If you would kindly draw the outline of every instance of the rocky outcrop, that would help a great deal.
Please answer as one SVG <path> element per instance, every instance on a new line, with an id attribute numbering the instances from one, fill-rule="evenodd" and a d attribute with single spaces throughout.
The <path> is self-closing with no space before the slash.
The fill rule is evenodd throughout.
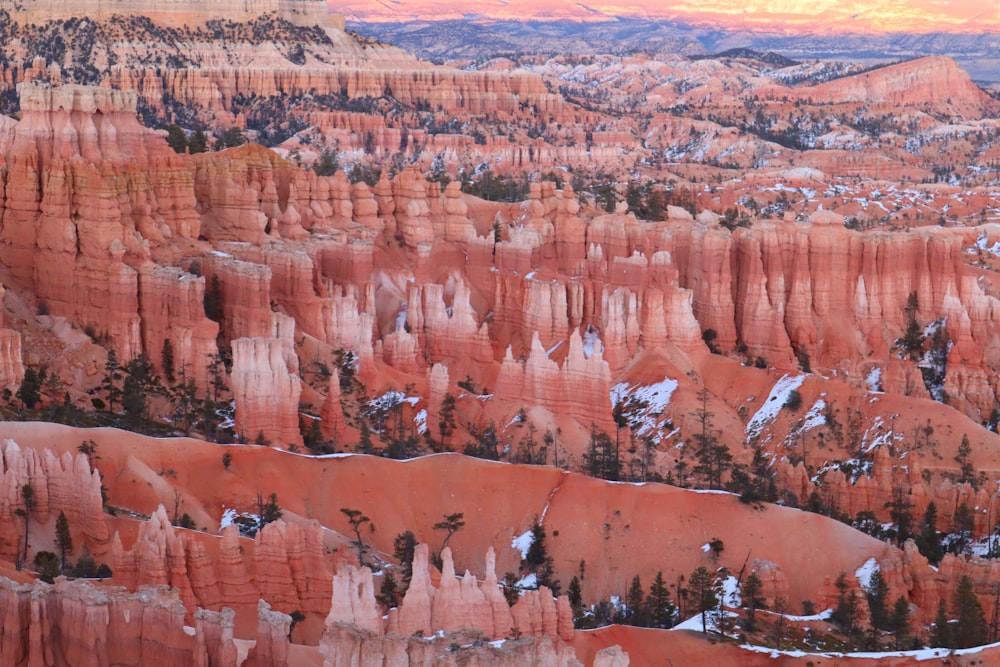
<path id="1" fill-rule="evenodd" d="M 513 639 L 486 644 L 481 641 L 482 636 L 473 630 L 447 633 L 429 638 L 392 636 L 380 637 L 349 626 L 336 625 L 327 629 L 320 643 L 320 651 L 324 657 L 323 667 L 350 667 L 355 664 L 358 656 L 363 656 L 374 664 L 389 664 L 401 667 L 415 667 L 426 664 L 454 666 L 470 664 L 509 667 L 528 665 L 540 667 L 582 667 L 571 647 L 556 648 L 549 637 Z"/>
<path id="2" fill-rule="evenodd" d="M 603 360 L 600 341 L 593 337 L 588 338 L 586 346 L 578 331 L 574 331 L 569 340 L 569 350 L 561 366 L 550 359 L 536 333 L 533 339 L 528 358 L 523 363 L 515 360 L 509 347 L 503 360 L 497 379 L 495 396 L 502 401 L 518 405 L 524 404 L 541 405 L 554 412 L 569 415 L 585 423 L 595 422 L 606 427 L 611 408 L 609 395 L 611 374 L 607 363 Z"/>
<path id="3" fill-rule="evenodd" d="M 844 102 L 887 103 L 895 107 L 907 107 L 920 106 L 930 109 L 938 109 L 948 114 L 977 118 L 981 117 L 985 109 L 992 108 L 995 104 L 984 91 L 974 84 L 968 73 L 950 58 L 937 56 L 915 59 L 855 76 L 843 78 L 799 91 L 801 99 L 840 103 Z"/>
<path id="4" fill-rule="evenodd" d="M 219 611 L 225 606 L 244 608 L 262 598 L 276 609 L 288 613 L 296 610 L 310 614 L 326 614 L 330 605 L 331 576 L 326 564 L 321 527 L 313 522 L 300 527 L 280 520 L 264 527 L 257 535 L 251 548 L 240 540 L 235 525 L 222 530 L 221 543 L 215 555 L 195 533 L 174 528 L 162 506 L 140 528 L 136 542 L 129 548 L 125 548 L 117 532 L 112 543 L 111 558 L 114 581 L 132 590 L 145 585 L 168 585 L 178 591 L 178 595 L 190 613 L 199 607 Z"/>
<path id="5" fill-rule="evenodd" d="M 34 491 L 34 506 L 30 513 L 29 530 L 29 553 L 49 540 L 40 533 L 53 517 L 64 511 L 72 529 L 97 542 L 105 542 L 110 535 L 103 508 L 100 473 L 92 469 L 86 455 L 66 452 L 59 458 L 50 450 L 22 449 L 15 441 L 8 439 L 3 443 L 0 467 L 0 556 L 13 561 L 23 545 L 23 522 L 14 514 L 25 509 L 22 488 L 29 484 Z"/>
<path id="6" fill-rule="evenodd" d="M 400 665 L 414 665 L 432 657 L 443 664 L 452 664 L 443 646 L 464 646 L 467 653 L 463 659 L 479 660 L 478 664 L 499 665 L 518 664 L 578 666 L 573 650 L 563 643 L 573 639 L 572 613 L 564 597 L 555 602 L 548 588 L 525 592 L 511 610 L 497 584 L 494 552 L 490 548 L 486 557 L 486 576 L 481 584 L 468 570 L 462 577 L 456 577 L 451 551 L 447 546 L 442 552 L 443 567 L 439 586 L 434 586 L 430 578 L 427 546 L 421 543 L 415 550 L 411 582 L 400 607 L 390 611 L 385 627 L 378 613 L 370 569 L 343 565 L 334 578 L 332 602 L 320 648 L 328 667 L 347 665 L 359 653 Z M 512 633 L 515 637 L 486 646 L 475 638 L 505 639 Z"/>
<path id="7" fill-rule="evenodd" d="M 4 630 L 0 648 L 0 661 L 8 665 L 90 665 L 94 667 L 145 667 L 161 665 L 191 665 L 197 667 L 234 667 L 238 664 L 233 632 L 233 613 L 228 607 L 219 612 L 197 610 L 193 626 L 185 625 L 186 610 L 176 592 L 164 587 L 142 587 L 134 593 L 118 587 L 98 587 L 88 582 L 57 579 L 54 586 L 42 583 L 20 584 L 0 577 L 0 610 L 4 610 Z M 287 665 L 289 616 L 270 612 L 263 604 L 250 663 L 258 667 L 276 667 Z"/>
<path id="8" fill-rule="evenodd" d="M 233 341 L 233 371 L 231 377 L 235 406 L 235 430 L 246 441 L 251 441 L 261 433 L 266 440 L 280 446 L 303 445 L 299 425 L 298 406 L 302 388 L 298 370 L 298 359 L 294 351 L 294 322 L 289 318 L 276 316 L 273 338 L 241 338 Z"/>

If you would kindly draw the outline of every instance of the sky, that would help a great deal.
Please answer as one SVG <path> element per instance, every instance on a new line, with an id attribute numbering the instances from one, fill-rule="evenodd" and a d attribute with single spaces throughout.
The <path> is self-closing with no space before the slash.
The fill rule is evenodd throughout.
<path id="1" fill-rule="evenodd" d="M 764 30 L 793 33 L 880 32 L 950 32 L 969 33 L 1000 32 L 1000 0 L 600 0 L 590 3 L 573 0 L 465 0 L 458 2 L 435 0 L 327 0 L 332 9 L 353 19 L 375 21 L 405 21 L 415 19 L 455 19 L 474 15 L 502 19 L 558 19 L 599 20 L 617 16 L 633 16 L 686 21 L 702 25 L 716 24 L 729 29 Z"/>

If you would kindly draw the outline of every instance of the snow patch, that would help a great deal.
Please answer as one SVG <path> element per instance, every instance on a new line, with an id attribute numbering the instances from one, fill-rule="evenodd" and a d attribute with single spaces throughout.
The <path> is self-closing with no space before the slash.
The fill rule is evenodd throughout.
<path id="1" fill-rule="evenodd" d="M 522 556 L 522 560 L 527 558 L 528 552 L 534 541 L 534 531 L 529 529 L 529 530 L 514 538 L 511 544 L 512 548 L 520 552 Z"/>
<path id="2" fill-rule="evenodd" d="M 238 512 L 232 508 L 228 508 L 224 510 L 224 511 L 220 520 L 219 531 L 221 531 L 228 526 L 232 524 L 234 519 L 238 516 Z"/>
<path id="3" fill-rule="evenodd" d="M 518 581 L 515 585 L 518 588 L 524 590 L 534 590 L 538 588 L 536 573 L 530 573 Z"/>
<path id="4" fill-rule="evenodd" d="M 603 353 L 604 346 L 601 340 L 599 331 L 593 327 L 588 325 L 588 327 L 582 338 L 582 347 L 584 354 L 587 359 L 591 358 L 596 353 Z"/>
<path id="5" fill-rule="evenodd" d="M 773 420 L 785 404 L 792 391 L 799 389 L 805 380 L 806 375 L 796 376 L 784 375 L 774 386 L 762 406 L 749 421 L 746 428 L 746 433 L 751 436 L 759 434 L 765 425 Z"/>
<path id="6" fill-rule="evenodd" d="M 876 365 L 870 371 L 866 378 L 866 382 L 869 392 L 874 393 L 883 393 L 881 380 L 882 376 L 882 369 Z"/>
<path id="7" fill-rule="evenodd" d="M 826 424 L 826 417 L 824 411 L 827 406 L 826 402 L 822 399 L 818 399 L 806 414 L 803 420 L 800 433 Z"/>
<path id="8" fill-rule="evenodd" d="M 722 581 L 722 601 L 723 605 L 738 609 L 742 604 L 742 600 L 739 582 L 735 576 L 730 575 Z"/>
<path id="9" fill-rule="evenodd" d="M 874 573 L 880 570 L 879 564 L 873 556 L 867 560 L 864 564 L 855 571 L 855 576 L 861 585 L 866 588 L 870 586 L 871 577 L 872 577 Z"/>
<path id="10" fill-rule="evenodd" d="M 417 429 L 417 432 L 422 435 L 426 432 L 427 428 L 427 409 L 421 409 L 414 417 L 414 423 Z"/>
<path id="11" fill-rule="evenodd" d="M 649 385 L 621 383 L 614 385 L 610 391 L 610 398 L 613 406 L 623 401 L 632 423 L 637 424 L 634 433 L 640 437 L 651 435 L 657 444 L 662 437 L 661 430 L 669 420 L 662 417 L 662 413 L 669 404 L 673 394 L 679 386 L 679 381 L 666 376 L 662 381 Z"/>

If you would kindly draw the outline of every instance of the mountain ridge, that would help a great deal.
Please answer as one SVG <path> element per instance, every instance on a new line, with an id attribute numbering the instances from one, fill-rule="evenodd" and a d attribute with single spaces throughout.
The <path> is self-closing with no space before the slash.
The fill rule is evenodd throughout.
<path id="1" fill-rule="evenodd" d="M 351 19 L 372 22 L 420 19 L 449 20 L 488 17 L 495 19 L 599 21 L 619 17 L 682 21 L 701 27 L 752 30 L 782 28 L 790 33 L 846 33 L 853 32 L 890 33 L 927 33 L 940 31 L 954 33 L 981 33 L 991 29 L 1000 31 L 1000 7 L 984 11 L 973 3 L 948 3 L 944 9 L 930 0 L 883 2 L 864 0 L 804 2 L 800 0 L 775 0 L 766 7 L 729 0 L 699 3 L 682 0 L 639 0 L 627 3 L 606 2 L 592 5 L 564 0 L 550 0 L 541 3 L 527 0 L 472 0 L 457 8 L 446 8 L 437 3 L 427 3 L 420 0 L 401 0 L 390 4 L 365 0 L 332 0 L 329 6 Z"/>

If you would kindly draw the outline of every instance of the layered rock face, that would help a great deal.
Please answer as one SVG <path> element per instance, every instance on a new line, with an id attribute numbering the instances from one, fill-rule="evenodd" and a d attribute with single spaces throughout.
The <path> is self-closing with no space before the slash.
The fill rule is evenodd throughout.
<path id="1" fill-rule="evenodd" d="M 411 581 L 400 607 L 391 610 L 385 622 L 381 620 L 375 598 L 371 572 L 368 568 L 342 567 L 334 577 L 332 605 L 326 620 L 326 630 L 320 645 L 327 667 L 350 665 L 359 651 L 399 665 L 418 665 L 432 656 L 444 657 L 444 645 L 474 643 L 458 640 L 464 637 L 515 638 L 490 649 L 483 647 L 478 650 L 483 664 L 518 664 L 579 666 L 572 649 L 563 643 L 573 639 L 572 612 L 565 597 L 554 600 L 548 588 L 524 592 L 516 604 L 510 608 L 498 586 L 492 547 L 486 554 L 486 575 L 481 583 L 467 570 L 462 578 L 456 576 L 451 550 L 446 547 L 442 552 L 443 567 L 438 586 L 433 585 L 430 577 L 427 544 L 416 546 Z M 428 643 L 413 636 L 430 637 L 439 632 L 446 641 Z M 516 641 L 522 634 L 533 638 L 523 641 Z"/>
<path id="2" fill-rule="evenodd" d="M 209 551 L 204 542 L 191 532 L 174 529 L 162 505 L 148 521 L 142 524 L 134 544 L 127 550 L 116 532 L 112 543 L 111 558 L 114 581 L 133 590 L 140 586 L 168 585 L 177 591 L 189 614 L 199 607 L 219 612 L 224 605 L 241 608 L 252 607 L 259 599 L 267 600 L 275 610 L 289 613 L 296 610 L 311 614 L 326 614 L 330 602 L 331 576 L 325 560 L 321 526 L 314 522 L 301 527 L 280 521 L 267 525 L 257 535 L 252 545 L 242 544 L 235 526 L 224 528 L 218 549 Z"/>
<path id="3" fill-rule="evenodd" d="M 64 512 L 73 530 L 96 542 L 105 542 L 110 535 L 103 508 L 100 473 L 92 469 L 86 456 L 82 453 L 74 455 L 68 452 L 59 458 L 50 450 L 22 449 L 15 441 L 4 440 L 0 462 L 0 516 L 3 520 L 0 529 L 0 556 L 13 562 L 17 557 L 23 545 L 23 522 L 14 512 L 26 510 L 22 489 L 29 484 L 34 493 L 29 523 L 29 543 L 42 544 L 48 541 L 44 529 L 60 512 Z"/>
<path id="4" fill-rule="evenodd" d="M 276 319 L 274 336 L 269 338 L 241 338 L 233 341 L 233 372 L 231 378 L 236 407 L 235 430 L 246 441 L 252 440 L 260 434 L 266 439 L 280 446 L 302 445 L 302 437 L 299 427 L 298 409 L 301 392 L 301 381 L 298 375 L 298 359 L 294 350 L 294 322 L 289 318 Z"/>
<path id="5" fill-rule="evenodd" d="M 161 135 L 137 124 L 135 93 L 75 86 L 54 89 L 26 86 L 21 90 L 22 118 L 0 148 L 6 156 L 5 197 L 0 204 L 0 252 L 14 287 L 31 291 L 55 315 L 61 315 L 107 339 L 123 361 L 132 358 L 144 350 L 139 302 L 141 274 L 152 269 L 149 265 L 152 249 L 168 242 L 197 239 L 199 229 L 193 198 L 191 169 L 165 146 Z M 178 363 L 196 368 L 205 367 L 204 353 L 211 326 L 199 312 L 198 292 L 176 294 L 176 322 L 151 322 L 145 333 L 148 340 L 177 339 L 182 355 Z"/>
<path id="6" fill-rule="evenodd" d="M 187 665 L 198 667 L 234 667 L 239 664 L 233 631 L 233 612 L 228 608 L 219 612 L 197 611 L 192 627 L 185 624 L 186 610 L 176 591 L 161 587 L 142 587 L 134 593 L 117 587 L 98 587 L 88 582 L 58 579 L 54 586 L 41 583 L 19 585 L 6 578 L 0 578 L 0 609 L 4 609 L 4 631 L 0 649 L 0 660 L 7 665 L 90 665 L 94 667 L 128 666 Z M 287 615 L 262 614 L 253 664 L 259 667 L 287 665 Z M 273 634 L 285 650 L 262 651 Z"/>

